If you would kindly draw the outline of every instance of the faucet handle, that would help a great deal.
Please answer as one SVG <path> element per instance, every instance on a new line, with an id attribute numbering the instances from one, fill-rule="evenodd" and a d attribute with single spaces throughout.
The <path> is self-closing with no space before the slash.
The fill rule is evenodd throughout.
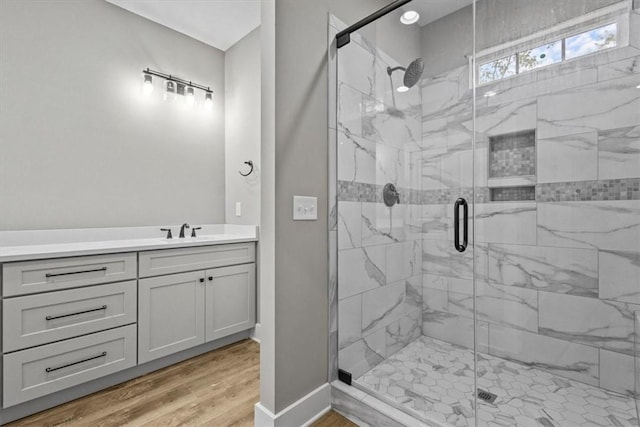
<path id="1" fill-rule="evenodd" d="M 193 238 L 197 237 L 196 234 L 196 230 L 199 230 L 203 228 L 201 227 L 192 227 L 191 237 Z"/>
<path id="2" fill-rule="evenodd" d="M 162 228 L 159 230 L 163 231 L 166 231 L 167 233 L 166 239 L 172 239 L 172 233 L 170 228 Z"/>

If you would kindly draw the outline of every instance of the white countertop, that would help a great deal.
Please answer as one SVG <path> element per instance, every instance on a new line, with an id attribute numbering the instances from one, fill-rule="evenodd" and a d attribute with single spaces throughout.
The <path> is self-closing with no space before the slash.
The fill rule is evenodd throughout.
<path id="1" fill-rule="evenodd" d="M 251 225 L 208 224 L 199 226 L 203 229 L 197 231 L 198 238 L 178 238 L 180 226 L 173 225 L 167 226 L 109 228 L 50 230 L 0 231 L 0 262 L 29 260 L 75 256 L 163 249 L 258 241 L 258 227 Z M 159 228 L 172 228 L 174 239 L 165 239 L 166 233 Z M 184 232 L 188 237 L 192 230 L 188 229 Z"/>

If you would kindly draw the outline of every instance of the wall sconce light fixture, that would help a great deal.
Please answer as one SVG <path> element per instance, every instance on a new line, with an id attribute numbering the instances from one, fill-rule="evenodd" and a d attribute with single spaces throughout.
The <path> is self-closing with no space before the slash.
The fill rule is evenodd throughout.
<path id="1" fill-rule="evenodd" d="M 207 86 L 202 85 L 176 77 L 172 75 L 159 72 L 148 68 L 143 71 L 143 93 L 148 96 L 153 90 L 153 76 L 161 78 L 165 80 L 164 89 L 164 99 L 168 101 L 174 100 L 178 96 L 185 96 L 185 102 L 187 106 L 195 105 L 196 99 L 195 89 L 199 89 L 205 92 L 204 104 L 206 109 L 212 109 L 213 105 L 213 91 Z"/>

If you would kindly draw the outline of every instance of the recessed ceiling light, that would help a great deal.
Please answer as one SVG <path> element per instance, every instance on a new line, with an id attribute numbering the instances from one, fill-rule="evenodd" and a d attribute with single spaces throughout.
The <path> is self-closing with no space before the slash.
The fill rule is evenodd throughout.
<path id="1" fill-rule="evenodd" d="M 409 10 L 411 11 L 407 11 L 401 16 L 400 20 L 402 24 L 409 25 L 415 23 L 419 20 L 420 16 L 419 13 L 413 10 Z"/>
<path id="2" fill-rule="evenodd" d="M 397 88 L 397 92 L 404 93 L 402 92 L 406 92 L 410 89 L 406 86 L 400 86 Z"/>
<path id="3" fill-rule="evenodd" d="M 489 91 L 484 94 L 485 97 L 492 97 L 496 95 L 497 95 L 497 93 L 493 91 Z"/>
<path id="4" fill-rule="evenodd" d="M 635 87 L 639 89 L 640 89 L 640 84 Z"/>

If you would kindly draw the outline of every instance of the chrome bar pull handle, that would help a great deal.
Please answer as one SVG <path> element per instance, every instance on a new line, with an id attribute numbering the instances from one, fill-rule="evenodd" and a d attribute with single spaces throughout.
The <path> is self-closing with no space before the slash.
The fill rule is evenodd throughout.
<path id="1" fill-rule="evenodd" d="M 465 251 L 468 245 L 468 204 L 464 198 L 458 198 L 455 203 L 454 208 L 454 245 L 457 251 L 461 253 Z M 460 245 L 460 206 L 464 207 L 463 208 L 463 241 Z"/>

